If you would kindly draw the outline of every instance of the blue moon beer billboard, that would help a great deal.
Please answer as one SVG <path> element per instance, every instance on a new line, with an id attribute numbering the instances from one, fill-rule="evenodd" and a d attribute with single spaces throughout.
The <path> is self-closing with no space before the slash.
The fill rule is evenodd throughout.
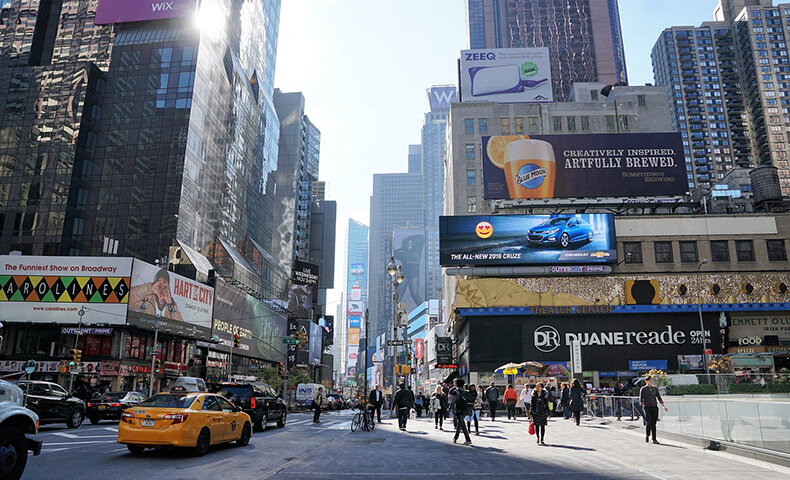
<path id="1" fill-rule="evenodd" d="M 592 134 L 482 136 L 484 198 L 489 199 L 534 199 L 584 197 L 622 197 L 664 195 L 684 195 L 688 189 L 682 143 L 680 133 L 637 133 L 633 134 Z"/>

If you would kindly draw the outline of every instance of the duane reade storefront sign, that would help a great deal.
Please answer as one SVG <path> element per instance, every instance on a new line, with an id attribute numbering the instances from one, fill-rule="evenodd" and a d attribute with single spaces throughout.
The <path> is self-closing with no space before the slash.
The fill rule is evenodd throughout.
<path id="1" fill-rule="evenodd" d="M 582 347 L 595 345 L 604 346 L 655 345 L 681 345 L 687 342 L 702 344 L 699 330 L 691 331 L 688 335 L 683 331 L 677 330 L 671 325 L 666 325 L 664 331 L 621 331 L 599 332 L 566 332 L 563 337 L 553 326 L 544 325 L 537 328 L 534 333 L 534 346 L 544 352 L 550 352 L 561 346 L 570 346 L 573 341 L 579 341 Z M 705 333 L 710 338 L 710 331 Z M 560 341 L 564 336 L 564 342 Z"/>

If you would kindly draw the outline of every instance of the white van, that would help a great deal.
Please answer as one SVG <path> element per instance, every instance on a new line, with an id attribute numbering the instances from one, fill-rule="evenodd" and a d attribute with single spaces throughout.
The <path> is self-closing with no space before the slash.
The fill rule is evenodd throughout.
<path id="1" fill-rule="evenodd" d="M 203 379 L 195 377 L 178 377 L 170 386 L 170 392 L 207 392 L 207 388 Z"/>
<path id="2" fill-rule="evenodd" d="M 312 405 L 313 397 L 317 392 L 319 387 L 323 387 L 323 385 L 315 383 L 298 383 L 296 390 L 296 394 L 295 398 L 297 406 L 305 407 L 309 407 Z"/>

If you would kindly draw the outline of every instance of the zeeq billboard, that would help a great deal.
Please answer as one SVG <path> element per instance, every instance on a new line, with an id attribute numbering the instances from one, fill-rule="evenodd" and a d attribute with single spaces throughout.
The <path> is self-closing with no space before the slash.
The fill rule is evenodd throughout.
<path id="1" fill-rule="evenodd" d="M 534 48 L 486 49 L 461 51 L 461 102 L 486 102 L 515 103 L 553 102 L 553 97 L 548 47 Z"/>
<path id="2" fill-rule="evenodd" d="M 613 214 L 562 214 L 558 215 L 507 215 L 485 216 L 442 216 L 439 223 L 440 245 L 440 262 L 441 266 L 530 265 L 553 265 L 607 263 L 615 263 L 617 259 Z"/>
<path id="3" fill-rule="evenodd" d="M 122 23 L 173 18 L 187 16 L 196 12 L 198 0 L 100 0 L 97 7 L 95 17 L 95 24 L 99 25 L 104 24 Z"/>
<path id="4" fill-rule="evenodd" d="M 587 197 L 626 197 L 650 195 L 683 195 L 688 190 L 682 141 L 679 133 L 651 133 L 647 134 L 592 134 L 488 136 L 482 138 L 484 197 L 488 199 L 525 199 Z"/>

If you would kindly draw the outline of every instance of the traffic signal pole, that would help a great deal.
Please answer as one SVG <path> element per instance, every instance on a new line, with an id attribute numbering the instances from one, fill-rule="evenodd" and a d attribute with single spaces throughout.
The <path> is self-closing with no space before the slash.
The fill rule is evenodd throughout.
<path id="1" fill-rule="evenodd" d="M 158 322 L 154 327 L 155 334 L 153 344 L 154 352 L 156 352 L 152 355 L 151 368 L 150 378 L 149 385 L 149 397 L 153 396 L 153 388 L 155 369 L 155 363 L 160 351 L 156 350 L 158 340 L 158 333 L 159 327 Z"/>
<path id="2" fill-rule="evenodd" d="M 78 323 L 78 327 L 76 331 L 75 341 L 74 346 L 74 350 L 77 350 L 79 338 L 81 334 L 81 326 L 82 318 L 85 312 L 83 307 L 78 312 L 78 316 L 79 318 Z M 68 391 L 71 396 L 72 393 L 73 383 L 74 377 L 74 373 L 70 367 L 69 369 L 70 377 L 69 382 L 69 386 Z M 75 366 L 76 369 L 76 363 Z"/>

